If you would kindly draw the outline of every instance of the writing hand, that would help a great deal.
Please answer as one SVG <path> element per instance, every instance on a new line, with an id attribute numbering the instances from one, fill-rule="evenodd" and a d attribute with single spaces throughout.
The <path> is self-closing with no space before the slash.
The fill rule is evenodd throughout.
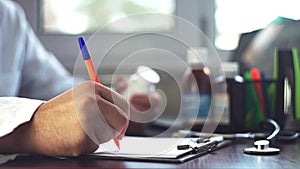
<path id="1" fill-rule="evenodd" d="M 123 136 L 128 126 L 129 110 L 129 105 L 127 100 L 117 93 L 98 83 L 92 82 L 85 82 L 46 102 L 39 107 L 30 121 L 20 126 L 12 133 L 3 140 L 14 140 L 13 142 L 9 142 L 8 145 L 11 148 L 6 152 L 27 153 L 33 153 L 54 156 L 75 156 L 86 153 L 90 153 L 96 150 L 99 144 L 103 143 L 115 137 L 121 139 Z M 9 141 L 3 141 L 7 143 Z"/>

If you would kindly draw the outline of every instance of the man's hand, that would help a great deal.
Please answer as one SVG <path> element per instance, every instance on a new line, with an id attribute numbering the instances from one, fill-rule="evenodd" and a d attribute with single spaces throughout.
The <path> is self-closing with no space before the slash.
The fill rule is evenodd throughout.
<path id="1" fill-rule="evenodd" d="M 116 137 L 120 139 L 123 137 L 129 122 L 129 103 L 124 97 L 104 86 L 98 83 L 90 82 L 84 82 L 76 87 L 46 102 L 39 107 L 30 121 L 20 126 L 13 132 L 0 140 L 0 142 L 9 144 L 6 152 L 25 153 L 33 153 L 54 156 L 75 156 L 86 153 L 91 153 L 97 149 L 98 145 Z M 14 140 L 11 142 L 8 140 Z"/>
<path id="2" fill-rule="evenodd" d="M 163 110 L 165 105 L 162 101 L 162 98 L 160 94 L 161 93 L 155 92 L 147 94 L 137 94 L 139 93 L 133 94 L 130 98 L 130 102 L 131 120 L 135 122 L 144 123 L 152 122 L 160 116 Z"/>
<path id="3" fill-rule="evenodd" d="M 145 123 L 151 122 L 158 118 L 162 113 L 166 105 L 165 98 L 163 98 L 161 93 L 160 93 L 156 91 L 155 92 L 151 92 L 146 94 L 140 93 L 135 93 L 131 95 L 129 99 L 130 103 L 130 113 L 131 111 L 130 119 L 132 122 Z M 123 95 L 127 95 L 126 90 L 128 89 L 129 85 L 128 78 L 124 76 L 120 75 L 116 76 L 114 80 L 113 85 L 114 90 Z"/>

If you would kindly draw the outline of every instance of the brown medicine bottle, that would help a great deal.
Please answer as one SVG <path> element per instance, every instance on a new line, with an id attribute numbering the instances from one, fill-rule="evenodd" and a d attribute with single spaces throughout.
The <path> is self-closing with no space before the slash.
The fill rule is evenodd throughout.
<path id="1" fill-rule="evenodd" d="M 188 67 L 184 74 L 182 84 L 182 115 L 184 119 L 196 120 L 196 122 L 205 121 L 209 111 L 211 103 L 211 93 L 210 72 L 209 68 L 205 66 L 205 62 L 207 62 L 208 56 L 208 52 L 207 48 L 191 48 L 187 50 L 187 61 Z"/>

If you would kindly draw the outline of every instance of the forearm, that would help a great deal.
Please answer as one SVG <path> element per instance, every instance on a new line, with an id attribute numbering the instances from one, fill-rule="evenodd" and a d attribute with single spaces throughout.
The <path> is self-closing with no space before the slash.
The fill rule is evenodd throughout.
<path id="1" fill-rule="evenodd" d="M 70 97 L 72 92 L 70 91 L 65 94 L 67 95 L 60 96 L 60 100 L 64 104 L 58 104 L 56 99 L 54 99 L 41 105 L 36 111 L 30 121 L 23 124 L 14 129 L 14 131 L 9 134 L 5 136 L 0 138 L 0 153 L 27 153 L 40 154 L 52 156 L 75 156 L 86 153 L 90 153 L 97 149 L 98 145 L 94 144 L 85 133 L 81 126 L 79 122 L 75 111 L 70 111 L 70 107 L 74 107 L 73 106 L 72 100 L 63 98 L 66 97 Z"/>
<path id="2" fill-rule="evenodd" d="M 69 91 L 64 95 L 61 95 L 59 100 L 53 99 L 46 103 L 40 106 L 29 123 L 21 127 L 20 132 L 17 136 L 22 136 L 24 141 L 20 149 L 26 152 L 34 153 L 52 156 L 75 156 L 86 153 L 90 153 L 97 149 L 98 147 L 86 134 L 81 125 L 78 119 L 75 111 L 70 111 L 69 109 L 74 107 L 72 100 L 68 99 L 73 92 Z"/>
<path id="3" fill-rule="evenodd" d="M 127 100 L 115 92 L 104 86 L 93 82 L 86 82 L 79 85 L 75 88 L 64 93 L 46 102 L 39 106 L 30 120 L 14 129 L 12 133 L 5 136 L 0 140 L 0 153 L 28 153 L 41 154 L 51 156 L 76 156 L 82 154 L 94 152 L 98 147 L 98 145 L 116 137 L 121 138 L 125 132 L 128 126 L 129 110 L 129 105 Z"/>
<path id="4" fill-rule="evenodd" d="M 73 103 L 69 101 L 64 102 L 63 106 L 58 106 L 55 100 L 50 104 L 44 104 L 38 109 L 31 122 L 29 123 L 24 132 L 26 135 L 24 136 L 26 140 L 22 148 L 27 152 L 47 155 L 54 156 L 75 156 L 86 153 L 90 153 L 94 151 L 99 146 L 94 143 L 90 139 L 83 130 L 79 121 L 77 118 L 76 112 L 67 110 L 67 108 L 73 107 Z M 33 152 L 29 151 L 33 150 Z"/>

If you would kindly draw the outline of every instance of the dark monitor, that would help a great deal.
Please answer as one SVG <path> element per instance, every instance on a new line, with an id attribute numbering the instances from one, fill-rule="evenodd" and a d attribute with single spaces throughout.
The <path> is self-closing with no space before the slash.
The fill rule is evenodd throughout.
<path id="1" fill-rule="evenodd" d="M 259 30 L 255 30 L 255 31 L 244 33 L 241 34 L 239 40 L 237 49 L 233 51 L 232 58 L 232 60 L 238 62 L 239 64 L 240 75 L 241 74 L 248 70 L 247 65 L 242 62 L 242 58 L 241 56 L 243 55 L 247 48 L 250 44 L 253 38 L 258 34 Z"/>
<path id="2" fill-rule="evenodd" d="M 275 23 L 270 25 L 264 29 L 258 30 L 252 31 L 254 32 L 243 33 L 240 38 L 239 42 L 238 47 L 233 53 L 232 57 L 232 61 L 238 62 L 240 67 L 240 74 L 243 75 L 245 71 L 249 70 L 254 67 L 258 68 L 265 73 L 266 78 L 273 78 L 274 60 L 274 52 L 275 48 L 297 48 L 300 52 L 300 21 L 290 20 L 281 22 Z"/>

